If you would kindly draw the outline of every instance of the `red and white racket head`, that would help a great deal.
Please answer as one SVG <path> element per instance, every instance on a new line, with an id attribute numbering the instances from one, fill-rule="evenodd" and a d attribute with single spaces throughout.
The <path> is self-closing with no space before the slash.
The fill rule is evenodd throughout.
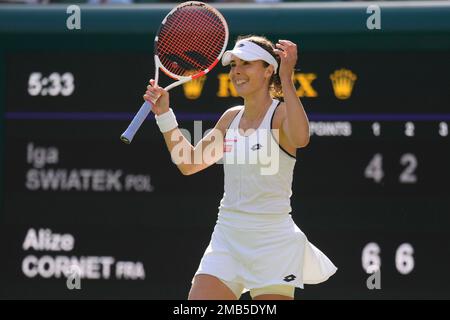
<path id="1" fill-rule="evenodd" d="M 197 78 L 209 72 L 219 61 L 227 46 L 229 35 L 228 26 L 225 19 L 220 12 L 211 6 L 205 3 L 196 1 L 191 1 L 182 3 L 171 10 L 164 19 L 155 38 L 155 63 L 156 67 L 160 67 L 163 72 L 170 77 L 183 83 L 192 79 Z M 180 83 L 174 83 L 171 87 Z"/>

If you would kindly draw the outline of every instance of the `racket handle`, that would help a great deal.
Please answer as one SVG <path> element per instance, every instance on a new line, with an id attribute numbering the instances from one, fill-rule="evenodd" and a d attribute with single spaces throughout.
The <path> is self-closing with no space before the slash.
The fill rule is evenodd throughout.
<path id="1" fill-rule="evenodd" d="M 137 113 L 128 127 L 125 131 L 121 136 L 120 138 L 124 143 L 129 144 L 130 144 L 134 137 L 136 133 L 151 111 L 153 105 L 147 101 L 145 101 Z"/>

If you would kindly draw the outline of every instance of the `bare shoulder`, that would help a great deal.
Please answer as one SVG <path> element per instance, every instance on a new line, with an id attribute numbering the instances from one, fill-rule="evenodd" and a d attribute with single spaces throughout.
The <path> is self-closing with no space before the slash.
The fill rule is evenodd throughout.
<path id="1" fill-rule="evenodd" d="M 241 110 L 242 110 L 243 106 L 233 106 L 235 107 L 231 107 L 224 112 L 223 117 L 230 118 L 234 118 L 235 115 Z"/>
<path id="2" fill-rule="evenodd" d="M 275 110 L 273 117 L 272 125 L 272 129 L 280 129 L 284 120 L 286 117 L 286 104 L 283 102 L 280 103 L 280 104 Z"/>
<path id="3" fill-rule="evenodd" d="M 222 133 L 225 133 L 225 131 L 229 126 L 235 117 L 242 108 L 242 106 L 236 106 L 228 109 L 223 113 L 221 117 L 218 121 L 216 127 L 216 128 L 222 131 Z"/>

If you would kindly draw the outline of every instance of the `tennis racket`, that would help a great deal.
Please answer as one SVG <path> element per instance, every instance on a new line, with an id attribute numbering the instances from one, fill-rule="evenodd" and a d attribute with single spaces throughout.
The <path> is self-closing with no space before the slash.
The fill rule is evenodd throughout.
<path id="1" fill-rule="evenodd" d="M 163 21 L 155 37 L 154 51 L 155 71 L 155 86 L 158 82 L 159 69 L 176 81 L 163 89 L 169 90 L 184 83 L 202 76 L 209 72 L 219 61 L 227 46 L 229 34 L 227 22 L 219 11 L 207 4 L 196 1 L 188 1 L 180 4 L 170 11 Z M 145 101 L 124 133 L 120 137 L 123 142 L 129 144 L 153 107 L 151 103 Z"/>

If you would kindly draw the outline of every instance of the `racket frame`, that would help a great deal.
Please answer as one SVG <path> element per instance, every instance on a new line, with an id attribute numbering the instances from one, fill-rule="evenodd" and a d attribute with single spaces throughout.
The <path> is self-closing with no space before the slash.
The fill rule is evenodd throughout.
<path id="1" fill-rule="evenodd" d="M 172 9 L 164 18 L 156 34 L 154 42 L 154 47 L 155 55 L 154 53 L 155 75 L 155 85 L 157 85 L 159 80 L 159 68 L 168 76 L 176 81 L 164 88 L 164 90 L 168 91 L 191 80 L 198 78 L 206 74 L 214 68 L 220 60 L 227 46 L 229 38 L 229 29 L 226 21 L 220 12 L 212 6 L 202 2 L 196 1 L 189 1 L 180 4 Z M 168 18 L 176 11 L 186 6 L 189 6 L 194 5 L 204 6 L 215 13 L 220 20 L 221 20 L 225 30 L 225 35 L 224 44 L 220 53 L 213 63 L 207 68 L 196 74 L 189 76 L 183 76 L 177 75 L 167 70 L 161 62 L 156 52 L 157 48 L 158 36 L 160 33 L 161 29 L 167 21 Z M 130 144 L 138 130 L 147 117 L 150 113 L 153 107 L 153 103 L 145 101 L 137 113 L 128 127 L 120 137 L 123 142 L 127 144 Z"/>

